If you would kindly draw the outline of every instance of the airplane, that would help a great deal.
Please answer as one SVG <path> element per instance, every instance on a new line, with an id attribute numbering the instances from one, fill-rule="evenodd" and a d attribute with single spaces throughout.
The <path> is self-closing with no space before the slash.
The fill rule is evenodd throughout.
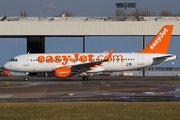
<path id="1" fill-rule="evenodd" d="M 16 56 L 13 58 L 8 62 L 3 65 L 6 70 L 18 72 L 24 72 L 28 74 L 30 72 L 55 72 L 56 77 L 59 78 L 67 78 L 77 74 L 82 73 L 82 79 L 85 81 L 89 79 L 87 75 L 84 73 L 89 72 L 87 73 L 96 72 L 114 72 L 125 71 L 142 68 L 150 66 L 167 62 L 172 60 L 177 59 L 177 56 L 172 54 L 167 54 L 168 49 L 171 36 L 173 28 L 173 25 L 165 25 L 145 49 L 137 53 L 114 53 L 114 49 L 113 48 L 109 54 L 108 51 L 107 51 L 103 53 L 71 53 L 67 54 L 55 53 L 49 54 L 51 53 L 29 54 L 25 54 Z M 29 80 L 29 79 L 26 75 L 25 80 Z"/>

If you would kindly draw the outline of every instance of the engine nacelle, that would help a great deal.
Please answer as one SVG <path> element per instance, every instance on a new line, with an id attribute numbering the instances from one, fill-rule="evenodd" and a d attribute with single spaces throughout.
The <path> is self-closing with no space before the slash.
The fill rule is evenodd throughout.
<path id="1" fill-rule="evenodd" d="M 71 77 L 71 68 L 56 68 L 56 73 L 55 73 L 57 78 L 64 78 Z"/>

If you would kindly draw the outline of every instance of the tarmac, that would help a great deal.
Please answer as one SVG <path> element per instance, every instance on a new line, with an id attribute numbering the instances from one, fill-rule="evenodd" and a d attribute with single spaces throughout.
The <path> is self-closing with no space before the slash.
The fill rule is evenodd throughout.
<path id="1" fill-rule="evenodd" d="M 54 77 L 38 77 L 32 76 L 34 77 L 29 77 L 30 81 L 24 81 L 24 77 L 0 77 L 0 83 L 6 84 L 4 83 L 15 85 L 15 86 L 0 86 L 0 102 L 32 102 L 36 101 L 40 102 L 49 101 L 107 101 L 142 102 L 149 102 L 180 101 L 180 85 L 170 84 L 164 83 L 164 81 L 180 81 L 180 77 L 178 76 L 120 76 L 94 76 L 90 77 L 88 81 L 83 81 L 81 77 L 74 76 L 70 78 L 63 79 L 59 79 Z"/>

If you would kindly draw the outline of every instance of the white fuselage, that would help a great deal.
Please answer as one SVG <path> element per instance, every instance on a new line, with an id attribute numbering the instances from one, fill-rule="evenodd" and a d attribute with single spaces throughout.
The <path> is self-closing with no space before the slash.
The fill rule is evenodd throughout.
<path id="1" fill-rule="evenodd" d="M 106 53 L 87 53 L 65 54 L 61 54 L 55 53 L 57 54 L 25 54 L 14 57 L 11 61 L 7 62 L 4 66 L 4 68 L 11 71 L 22 72 L 50 72 L 55 71 L 56 68 L 65 67 L 70 67 L 88 62 L 93 62 L 101 60 L 105 58 L 108 54 Z M 160 54 L 140 53 L 113 53 L 110 60 L 106 62 L 104 62 L 100 65 L 98 65 L 92 69 L 91 70 L 81 71 L 84 72 L 94 72 L 107 71 L 111 72 L 120 71 L 124 71 L 141 68 L 146 67 L 157 64 L 166 62 L 172 60 L 176 59 L 176 55 L 166 54 Z M 153 60 L 156 58 L 162 58 L 164 59 L 159 59 Z"/>

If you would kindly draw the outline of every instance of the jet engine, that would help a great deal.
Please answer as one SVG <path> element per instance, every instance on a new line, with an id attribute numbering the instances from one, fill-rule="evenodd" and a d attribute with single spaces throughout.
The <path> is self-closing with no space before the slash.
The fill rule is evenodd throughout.
<path id="1" fill-rule="evenodd" d="M 72 76 L 70 75 L 74 75 L 79 73 L 80 72 L 72 71 L 71 68 L 56 68 L 56 69 L 55 73 L 57 78 L 67 78 Z"/>

